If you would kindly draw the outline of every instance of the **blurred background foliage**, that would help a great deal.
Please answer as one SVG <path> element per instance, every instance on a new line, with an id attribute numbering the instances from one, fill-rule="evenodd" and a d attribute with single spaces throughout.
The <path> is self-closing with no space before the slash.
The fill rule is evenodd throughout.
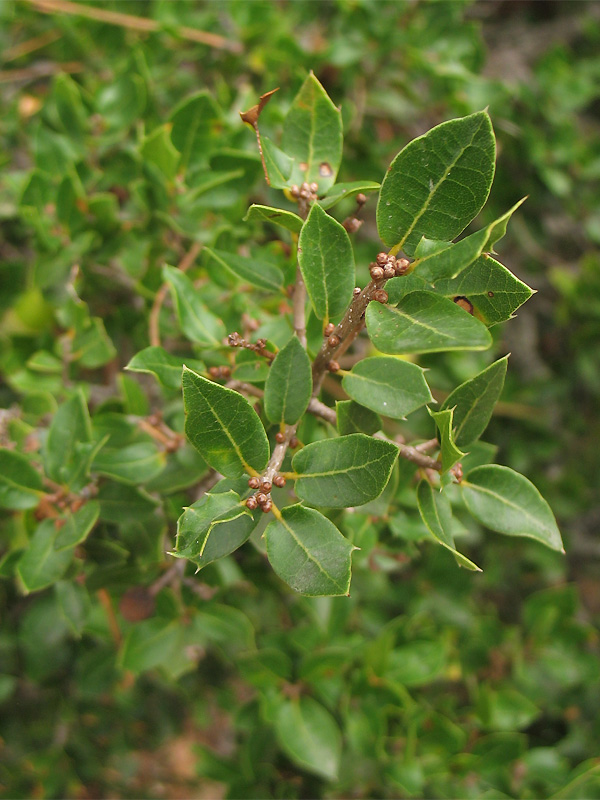
<path id="1" fill-rule="evenodd" d="M 25 513 L 6 515 L 2 522 L 0 669 L 0 786 L 4 797 L 515 797 L 600 798 L 600 642 L 600 526 L 598 448 L 600 429 L 600 6 L 581 2 L 427 2 L 392 0 L 179 2 L 156 0 L 86 4 L 83 17 L 68 6 L 6 0 L 0 6 L 0 393 L 2 446 L 28 449 L 64 399 L 80 386 L 93 409 L 95 430 L 114 438 L 114 449 L 142 446 L 147 474 L 127 481 L 127 464 L 106 466 L 100 493 L 101 533 L 89 539 L 70 573 L 45 591 L 24 595 L 12 574 L 29 535 Z M 150 414 L 162 402 L 151 382 L 141 386 L 121 368 L 148 343 L 148 315 L 162 282 L 161 265 L 179 263 L 194 241 L 235 250 L 251 238 L 283 263 L 287 253 L 256 223 L 241 223 L 250 202 L 278 202 L 277 194 L 266 188 L 252 137 L 237 115 L 275 85 L 282 89 L 264 111 L 264 129 L 273 133 L 310 68 L 342 110 L 346 137 L 340 180 L 380 180 L 392 156 L 408 141 L 443 120 L 489 107 L 498 140 L 498 175 L 480 222 L 490 222 L 528 193 L 510 227 L 501 255 L 513 272 L 539 291 L 514 320 L 494 331 L 496 353 L 512 352 L 504 395 L 486 437 L 498 450 L 498 460 L 528 475 L 552 504 L 566 541 L 566 559 L 526 540 L 506 539 L 473 528 L 464 533 L 483 574 L 460 572 L 442 552 L 410 542 L 410 499 L 389 518 L 377 505 L 343 523 L 359 545 L 351 598 L 310 600 L 285 591 L 253 547 L 202 572 L 202 581 L 161 586 L 167 541 L 193 476 L 202 477 L 203 465 L 185 449 L 167 462 L 128 418 Z M 283 711 L 300 696 L 309 720 L 313 698 L 330 710 L 340 730 L 322 745 L 343 748 L 337 778 L 289 729 Z M 464 353 L 422 358 L 440 390 L 449 389 L 490 362 L 492 354 Z M 229 300 L 223 315 L 235 319 L 251 301 L 223 275 L 203 290 L 208 301 Z M 373 201 L 355 243 L 364 274 L 376 240 Z M 126 26 L 92 18 L 96 9 L 132 14 Z M 165 418 L 182 416 L 178 394 L 171 392 L 164 407 Z M 206 31 L 225 38 L 202 45 L 186 29 Z M 153 615 L 135 622 L 144 602 Z M 168 308 L 160 325 L 170 333 Z"/>

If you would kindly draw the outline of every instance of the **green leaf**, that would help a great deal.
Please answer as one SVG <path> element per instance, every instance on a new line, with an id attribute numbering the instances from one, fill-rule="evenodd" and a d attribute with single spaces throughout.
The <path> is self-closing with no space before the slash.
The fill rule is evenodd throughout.
<path id="1" fill-rule="evenodd" d="M 157 346 L 149 346 L 135 355 L 125 368 L 130 371 L 153 374 L 162 386 L 168 389 L 176 390 L 181 388 L 183 362 L 185 360 L 187 364 L 197 372 L 205 371 L 205 366 L 202 362 L 192 359 L 176 356 Z"/>
<path id="2" fill-rule="evenodd" d="M 507 467 L 498 465 L 485 465 L 471 470 L 461 484 L 462 493 L 468 510 L 479 522 L 492 530 L 509 535 L 530 537 L 555 550 L 564 552 L 560 533 L 550 507 L 533 484 L 524 476 Z"/>
<path id="3" fill-rule="evenodd" d="M 397 354 L 435 352 L 457 350 L 482 350 L 488 348 L 492 341 L 490 334 L 482 323 L 452 301 L 427 291 L 414 291 L 402 298 L 397 307 L 391 307 L 371 302 L 367 308 L 366 317 L 367 329 L 372 342 L 377 349 L 384 353 Z"/>
<path id="4" fill-rule="evenodd" d="M 78 362 L 80 366 L 92 369 L 102 366 L 115 358 L 117 352 L 105 329 L 103 321 L 97 317 L 92 317 L 78 330 L 72 341 L 72 362 Z"/>
<path id="5" fill-rule="evenodd" d="M 73 396 L 59 407 L 53 418 L 44 447 L 44 466 L 47 476 L 56 483 L 69 485 L 89 474 L 89 469 L 94 453 L 94 449 L 81 447 L 92 440 L 91 422 L 86 401 L 81 388 Z"/>
<path id="6" fill-rule="evenodd" d="M 16 510 L 23 510 L 36 507 L 43 495 L 41 475 L 29 462 L 25 457 L 15 452 L 0 448 L 0 507 Z"/>
<path id="7" fill-rule="evenodd" d="M 343 377 L 342 386 L 349 396 L 357 402 L 385 416 L 400 419 L 433 399 L 424 377 L 424 370 L 416 365 L 393 357 L 372 357 L 361 360 L 353 366 L 352 371 Z"/>
<path id="8" fill-rule="evenodd" d="M 329 209 L 344 199 L 355 196 L 360 193 L 366 194 L 380 189 L 380 184 L 372 181 L 355 181 L 357 182 L 338 183 L 331 187 L 325 196 L 319 200 L 319 204 L 325 209 Z"/>
<path id="9" fill-rule="evenodd" d="M 186 558 L 195 562 L 200 568 L 232 552 L 242 545 L 249 537 L 257 523 L 237 493 L 231 490 L 223 493 L 208 493 L 190 507 L 186 508 L 178 521 L 176 546 L 171 555 L 181 558 Z"/>
<path id="10" fill-rule="evenodd" d="M 341 224 L 330 216 L 317 204 L 313 204 L 299 237 L 298 250 L 298 261 L 315 314 L 319 319 L 327 321 L 342 314 L 352 300 L 355 283 L 355 267 L 352 247 L 348 234 Z"/>
<path id="11" fill-rule="evenodd" d="M 306 79 L 292 104 L 283 124 L 282 147 L 285 153 L 295 159 L 289 182 L 299 185 L 304 181 L 317 183 L 321 194 L 334 184 L 341 161 L 343 136 L 341 112 L 332 102 L 312 72 Z"/>
<path id="12" fill-rule="evenodd" d="M 508 355 L 492 364 L 473 378 L 465 382 L 455 389 L 446 399 L 439 410 L 454 408 L 453 426 L 456 445 L 460 447 L 467 446 L 479 438 L 483 433 L 491 418 L 494 407 L 500 396 L 504 383 L 507 367 Z"/>
<path id="13" fill-rule="evenodd" d="M 293 182 L 291 176 L 294 163 L 294 159 L 280 149 L 266 136 L 261 136 L 261 142 L 266 170 L 269 178 L 269 184 L 272 188 L 279 189 L 287 188 Z"/>
<path id="14" fill-rule="evenodd" d="M 378 414 L 377 414 L 370 409 L 352 400 L 345 401 L 336 401 L 337 428 L 339 433 L 343 436 L 353 433 L 363 433 L 371 435 L 382 429 L 382 421 Z"/>
<path id="15" fill-rule="evenodd" d="M 91 604 L 88 592 L 84 587 L 73 581 L 65 580 L 61 580 L 56 583 L 54 587 L 56 594 L 59 608 L 65 620 L 76 637 L 80 637 L 86 622 L 90 609 Z"/>
<path id="16" fill-rule="evenodd" d="M 186 415 L 185 431 L 190 441 L 209 465 L 227 477 L 238 477 L 245 472 L 261 472 L 269 460 L 269 446 L 265 430 L 257 414 L 245 398 L 237 392 L 212 382 L 184 367 L 183 376 L 183 392 Z"/>
<path id="17" fill-rule="evenodd" d="M 396 157 L 388 169 L 381 190 L 377 210 L 377 223 L 379 235 L 387 246 L 412 255 L 422 236 L 433 239 L 451 241 L 477 216 L 487 199 L 493 179 L 495 164 L 495 141 L 491 122 L 487 112 L 483 111 L 438 125 L 427 133 L 409 143 Z"/>
<path id="18" fill-rule="evenodd" d="M 281 271 L 276 265 L 265 262 L 258 261 L 254 258 L 248 258 L 224 251 L 204 248 L 206 252 L 235 277 L 266 291 L 277 292 L 281 291 L 283 284 L 283 275 Z"/>
<path id="19" fill-rule="evenodd" d="M 187 338 L 200 345 L 206 347 L 220 346 L 223 338 L 226 334 L 224 323 L 208 309 L 200 299 L 199 294 L 190 279 L 178 269 L 166 265 L 163 269 L 163 278 L 169 285 L 182 331 Z"/>
<path id="20" fill-rule="evenodd" d="M 166 461 L 166 454 L 158 450 L 154 442 L 140 442 L 116 449 L 104 447 L 96 456 L 92 465 L 93 471 L 110 477 L 118 481 L 133 485 L 143 484 L 155 477 L 164 469 Z"/>
<path id="21" fill-rule="evenodd" d="M 351 553 L 354 548 L 342 535 L 333 523 L 316 510 L 295 505 L 284 508 L 280 513 L 280 517 L 270 522 L 264 533 L 268 559 L 277 575 L 297 592 L 310 596 L 335 596 L 348 595 L 351 575 Z"/>
<path id="22" fill-rule="evenodd" d="M 435 291 L 447 297 L 463 297 L 471 303 L 477 316 L 488 326 L 510 319 L 514 312 L 533 295 L 533 291 L 506 268 L 490 256 L 484 254 L 463 271 L 457 278 L 437 281 L 435 285 Z"/>
<path id="23" fill-rule="evenodd" d="M 180 158 L 179 152 L 174 148 L 170 135 L 170 125 L 166 124 L 161 126 L 145 137 L 140 148 L 140 152 L 144 160 L 154 165 L 166 178 L 170 180 L 174 178 Z"/>
<path id="24" fill-rule="evenodd" d="M 451 408 L 435 412 L 428 408 L 429 414 L 434 420 L 439 433 L 440 448 L 441 452 L 442 474 L 446 473 L 450 469 L 465 455 L 456 445 L 453 436 L 453 420 L 454 408 Z"/>
<path id="25" fill-rule="evenodd" d="M 17 572 L 27 592 L 39 591 L 58 581 L 65 573 L 72 560 L 76 546 L 85 540 L 97 520 L 99 512 L 99 504 L 93 501 L 86 504 L 78 511 L 55 520 L 47 519 L 40 523 L 35 531 L 27 549 L 18 563 Z"/>
<path id="26" fill-rule="evenodd" d="M 386 486 L 398 454 L 398 447 L 392 443 L 358 433 L 334 439 L 317 441 L 307 445 L 293 456 L 292 467 L 298 474 L 295 487 L 296 495 L 312 505 L 339 508 L 361 505 L 378 497 Z"/>
<path id="27" fill-rule="evenodd" d="M 422 520 L 434 538 L 444 547 L 453 553 L 459 565 L 474 571 L 482 571 L 474 563 L 457 551 L 452 533 L 452 511 L 450 502 L 447 497 L 442 491 L 436 490 L 425 480 L 421 480 L 417 488 L 417 501 Z"/>
<path id="28" fill-rule="evenodd" d="M 299 421 L 306 410 L 312 394 L 312 375 L 310 359 L 295 334 L 272 362 L 265 385 L 264 406 L 265 413 L 270 422 L 291 425 Z"/>
<path id="29" fill-rule="evenodd" d="M 341 760 L 342 738 L 338 726 L 331 714 L 319 703 L 311 697 L 302 696 L 298 699 L 285 701 L 279 706 L 275 722 L 275 730 L 280 746 L 296 765 L 305 770 L 320 777 L 333 781 L 337 779 Z"/>
<path id="30" fill-rule="evenodd" d="M 186 168 L 190 163 L 205 159 L 207 146 L 217 135 L 217 127 L 219 123 L 220 111 L 213 97 L 206 91 L 201 91 L 186 99 L 175 108 L 170 117 L 171 125 L 171 142 L 181 154 L 180 167 Z"/>
<path id="31" fill-rule="evenodd" d="M 161 666 L 166 665 L 175 658 L 182 645 L 183 627 L 178 620 L 168 621 L 161 619 L 149 619 L 138 623 L 130 629 L 124 641 L 119 657 L 119 664 L 122 669 L 138 673 Z"/>
<path id="32" fill-rule="evenodd" d="M 302 218 L 293 212 L 273 207 L 256 204 L 252 204 L 243 220 L 248 221 L 256 219 L 263 220 L 282 227 L 294 233 L 300 233 L 303 223 Z"/>
<path id="33" fill-rule="evenodd" d="M 466 237 L 454 244 L 447 242 L 440 242 L 423 237 L 417 246 L 415 253 L 416 261 L 413 266 L 421 277 L 434 282 L 441 279 L 454 278 L 464 269 L 470 265 L 486 251 L 492 250 L 494 245 L 505 235 L 508 223 L 515 210 L 527 199 L 523 198 L 502 216 L 481 230 Z"/>

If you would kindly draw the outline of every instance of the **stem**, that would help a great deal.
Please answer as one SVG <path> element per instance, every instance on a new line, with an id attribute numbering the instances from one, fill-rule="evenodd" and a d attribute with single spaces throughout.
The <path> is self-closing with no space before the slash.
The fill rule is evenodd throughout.
<path id="1" fill-rule="evenodd" d="M 304 281 L 299 266 L 297 266 L 296 275 L 296 279 L 293 298 L 293 323 L 296 334 L 300 342 L 305 349 L 307 345 L 306 332 L 305 312 L 306 292 Z"/>

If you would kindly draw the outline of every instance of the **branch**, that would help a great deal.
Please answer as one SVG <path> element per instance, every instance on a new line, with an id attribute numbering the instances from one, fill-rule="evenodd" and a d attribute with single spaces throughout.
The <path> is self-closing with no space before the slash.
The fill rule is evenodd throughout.
<path id="1" fill-rule="evenodd" d="M 90 19 L 139 31 L 154 32 L 163 30 L 162 26 L 158 21 L 146 18 L 86 5 L 65 0 L 25 0 L 39 11 L 50 14 L 55 13 L 64 13 L 84 17 Z M 243 49 L 241 43 L 231 41 L 220 35 L 203 31 L 186 26 L 176 26 L 174 30 L 178 37 L 219 49 L 228 50 L 235 53 L 241 53 Z"/>

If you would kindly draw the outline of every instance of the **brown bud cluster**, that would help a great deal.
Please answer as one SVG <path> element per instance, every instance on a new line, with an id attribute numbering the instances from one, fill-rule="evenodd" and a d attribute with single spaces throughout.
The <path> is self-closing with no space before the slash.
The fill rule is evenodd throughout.
<path id="1" fill-rule="evenodd" d="M 208 369 L 208 371 L 211 377 L 217 379 L 228 379 L 231 375 L 231 368 L 227 366 L 213 366 Z"/>
<path id="2" fill-rule="evenodd" d="M 258 489 L 260 484 L 260 481 L 258 477 L 251 477 L 248 481 L 248 486 L 252 489 Z"/>
<path id="3" fill-rule="evenodd" d="M 247 508 L 251 510 L 256 510 L 259 506 L 263 512 L 267 513 L 272 510 L 272 501 L 270 495 L 272 487 L 271 481 L 264 479 L 259 480 L 258 478 L 254 477 L 249 479 L 248 483 L 250 487 L 254 489 L 258 488 L 261 490 L 248 498 L 245 503 Z M 273 480 L 273 484 L 278 487 L 284 487 L 286 482 L 283 476 L 276 476 Z"/>
<path id="4" fill-rule="evenodd" d="M 312 202 L 316 201 L 318 194 L 318 184 L 314 182 L 310 183 L 304 182 L 299 186 L 294 184 L 290 189 L 290 193 L 294 198 L 303 200 L 307 202 Z"/>
<path id="5" fill-rule="evenodd" d="M 380 281 L 384 279 L 388 280 L 394 277 L 406 274 L 410 266 L 408 259 L 402 258 L 397 259 L 394 255 L 390 255 L 384 252 L 379 252 L 375 262 L 371 262 L 370 267 L 370 271 L 371 279 L 376 282 Z"/>

